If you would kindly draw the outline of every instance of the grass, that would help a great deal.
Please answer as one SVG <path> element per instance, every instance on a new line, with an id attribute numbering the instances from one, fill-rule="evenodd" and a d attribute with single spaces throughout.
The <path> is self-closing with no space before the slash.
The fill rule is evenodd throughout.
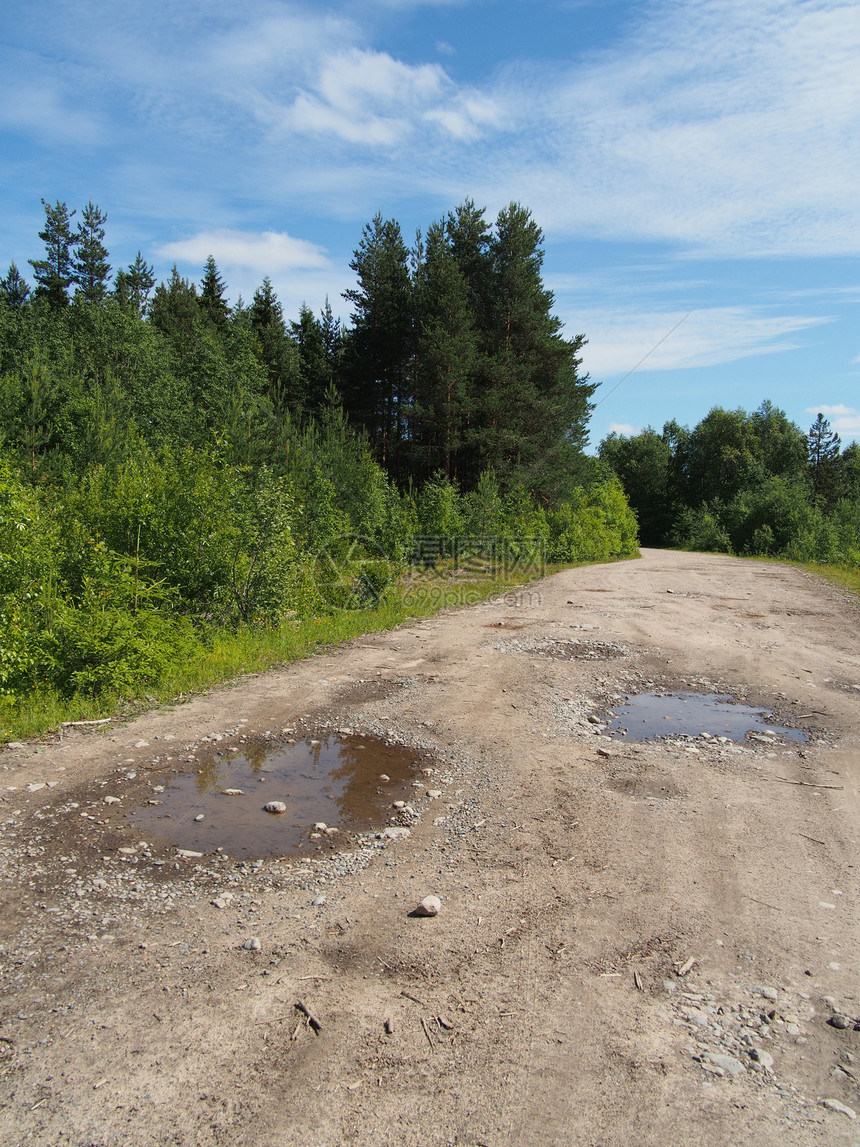
<path id="1" fill-rule="evenodd" d="M 813 562 L 793 562 L 791 563 L 811 573 L 819 575 L 827 580 L 860 596 L 860 568 L 826 564 L 821 564 Z"/>
<path id="2" fill-rule="evenodd" d="M 158 688 L 142 690 L 139 696 L 131 698 L 103 695 L 95 699 L 80 695 L 67 698 L 50 689 L 39 690 L 21 698 L 0 698 L 0 742 L 33 739 L 59 729 L 64 722 L 96 720 L 106 717 L 127 718 L 161 703 L 177 702 L 246 674 L 260 673 L 308 656 L 366 633 L 389 629 L 407 621 L 427 617 L 443 609 L 472 604 L 523 588 L 521 569 L 503 573 L 487 573 L 475 577 L 429 576 L 405 580 L 385 594 L 376 605 L 364 609 L 344 610 L 300 620 L 289 620 L 273 628 L 245 627 L 236 632 L 216 631 L 205 646 L 201 644 L 192 658 L 175 668 Z M 540 572 L 545 576 L 570 567 L 561 564 L 548 567 Z"/>

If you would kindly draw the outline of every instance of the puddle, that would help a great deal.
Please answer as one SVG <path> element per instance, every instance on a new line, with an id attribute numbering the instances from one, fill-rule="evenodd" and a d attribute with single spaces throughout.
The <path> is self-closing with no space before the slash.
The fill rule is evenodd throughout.
<path id="1" fill-rule="evenodd" d="M 349 735 L 322 736 L 288 745 L 248 745 L 242 753 L 201 758 L 195 770 L 185 774 L 153 774 L 152 788 L 164 786 L 163 792 L 153 792 L 150 799 L 160 801 L 159 805 L 146 805 L 131 814 L 130 820 L 143 836 L 166 838 L 179 848 L 208 853 L 220 850 L 240 859 L 292 854 L 314 845 L 309 836 L 314 824 L 320 821 L 343 832 L 377 830 L 390 820 L 392 800 L 405 796 L 406 785 L 416 778 L 417 753 L 402 747 L 387 745 L 373 738 Z M 287 812 L 273 815 L 263 808 L 271 800 L 285 803 Z M 241 795 L 224 795 L 226 789 L 241 790 Z"/>
<path id="2" fill-rule="evenodd" d="M 768 710 L 754 708 L 735 702 L 727 695 L 678 692 L 674 693 L 646 693 L 630 696 L 623 705 L 614 705 L 607 723 L 616 735 L 635 741 L 677 735 L 698 736 L 702 734 L 743 742 L 750 733 L 773 733 L 782 738 L 801 741 L 806 739 L 803 731 L 773 724 L 766 719 L 772 715 Z"/>

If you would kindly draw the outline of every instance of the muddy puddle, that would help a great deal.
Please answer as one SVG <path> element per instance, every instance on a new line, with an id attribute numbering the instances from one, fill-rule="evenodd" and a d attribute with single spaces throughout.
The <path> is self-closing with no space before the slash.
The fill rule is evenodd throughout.
<path id="1" fill-rule="evenodd" d="M 737 702 L 729 695 L 687 692 L 633 694 L 622 704 L 615 704 L 606 721 L 615 735 L 635 742 L 669 736 L 701 736 L 722 737 L 735 741 L 744 741 L 750 734 L 771 735 L 786 739 L 804 741 L 806 737 L 803 731 L 775 724 L 770 719 L 771 711 L 751 707 Z"/>
<path id="2" fill-rule="evenodd" d="M 153 774 L 152 793 L 147 803 L 130 814 L 130 822 L 144 835 L 166 839 L 179 848 L 208 854 L 219 851 L 240 859 L 287 855 L 328 843 L 345 844 L 345 832 L 379 830 L 390 821 L 393 800 L 407 798 L 421 762 L 414 751 L 357 735 L 329 735 L 288 744 L 244 746 L 242 752 L 202 757 L 193 771 L 183 774 Z M 264 807 L 272 801 L 284 806 L 286 811 L 271 813 Z M 317 824 L 339 831 L 328 835 Z"/>

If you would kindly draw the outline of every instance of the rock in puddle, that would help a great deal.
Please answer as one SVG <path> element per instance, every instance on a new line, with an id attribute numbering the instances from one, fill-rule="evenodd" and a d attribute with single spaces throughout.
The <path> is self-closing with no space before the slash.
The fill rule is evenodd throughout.
<path id="1" fill-rule="evenodd" d="M 264 811 L 274 815 L 284 814 L 287 810 L 287 805 L 281 801 L 274 800 L 267 802 L 264 806 Z"/>

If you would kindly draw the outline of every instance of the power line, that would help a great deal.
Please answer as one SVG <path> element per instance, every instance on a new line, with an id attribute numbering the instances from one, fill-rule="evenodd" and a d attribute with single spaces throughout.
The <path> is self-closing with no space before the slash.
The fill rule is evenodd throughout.
<path id="1" fill-rule="evenodd" d="M 604 401 L 614 393 L 623 382 L 633 374 L 662 343 L 666 341 L 695 310 L 694 308 L 682 317 L 624 376 L 595 404 L 593 409 L 597 409 Z"/>

